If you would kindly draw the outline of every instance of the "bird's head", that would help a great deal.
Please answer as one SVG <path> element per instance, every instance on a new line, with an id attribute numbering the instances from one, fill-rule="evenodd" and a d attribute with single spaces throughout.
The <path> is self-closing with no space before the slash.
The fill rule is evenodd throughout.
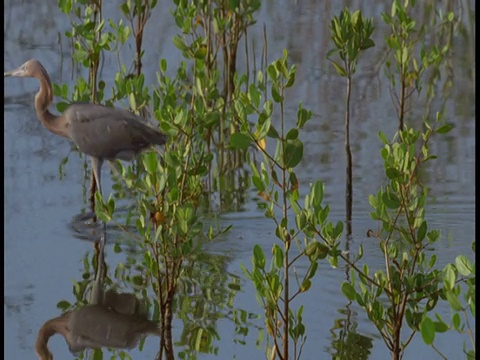
<path id="1" fill-rule="evenodd" d="M 46 71 L 42 64 L 36 59 L 29 60 L 19 67 L 13 70 L 4 73 L 4 77 L 10 77 L 8 76 L 17 77 L 37 77 L 40 72 L 44 75 L 46 74 Z"/>

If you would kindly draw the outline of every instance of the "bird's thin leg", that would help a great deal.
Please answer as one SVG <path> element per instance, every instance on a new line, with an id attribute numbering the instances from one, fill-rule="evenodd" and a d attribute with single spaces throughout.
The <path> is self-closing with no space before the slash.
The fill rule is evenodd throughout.
<path id="1" fill-rule="evenodd" d="M 96 183 L 97 190 L 102 196 L 101 181 L 101 168 L 104 160 L 92 157 L 92 168 Z"/>
<path id="2" fill-rule="evenodd" d="M 94 177 L 95 177 L 97 190 L 99 194 L 103 196 L 102 194 L 101 183 L 101 169 L 103 162 L 103 160 L 95 157 L 91 157 L 92 169 Z M 104 221 L 103 227 L 104 233 L 103 231 L 102 237 L 102 241 L 105 245 L 106 241 L 106 224 Z"/>
<path id="3" fill-rule="evenodd" d="M 97 190 L 102 196 L 101 181 L 101 168 L 104 160 L 93 157 L 91 157 L 92 168 L 93 176 Z"/>

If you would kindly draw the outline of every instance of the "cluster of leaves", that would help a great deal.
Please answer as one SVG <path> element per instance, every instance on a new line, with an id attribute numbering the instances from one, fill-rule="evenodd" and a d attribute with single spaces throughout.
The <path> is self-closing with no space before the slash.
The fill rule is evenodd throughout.
<path id="1" fill-rule="evenodd" d="M 390 34 L 385 36 L 385 42 L 389 50 L 387 54 L 385 73 L 390 82 L 393 102 L 396 109 L 399 122 L 399 129 L 403 130 L 406 120 L 406 116 L 415 101 L 411 97 L 415 92 L 420 93 L 425 83 L 428 83 L 428 96 L 431 101 L 436 94 L 434 85 L 440 78 L 440 66 L 446 62 L 447 56 L 451 51 L 451 35 L 437 40 L 437 36 L 432 35 L 432 44 L 428 45 L 423 39 L 425 35 L 425 26 L 419 27 L 413 16 L 416 1 L 409 1 L 393 0 L 390 13 L 382 13 L 383 22 L 391 28 Z M 440 18 L 439 33 L 443 33 L 447 28 L 448 35 L 452 33 L 452 25 L 456 19 L 454 14 L 451 10 L 443 17 L 441 9 L 438 13 Z M 426 82 L 424 74 L 428 72 L 432 73 L 430 81 Z"/>
<path id="2" fill-rule="evenodd" d="M 400 132 L 391 144 L 384 134 L 380 132 L 380 137 L 384 144 L 381 154 L 384 161 L 385 171 L 389 183 L 378 191 L 376 195 L 370 195 L 369 200 L 373 210 L 371 218 L 380 222 L 381 226 L 377 231 L 369 230 L 369 236 L 377 240 L 385 262 L 385 270 L 380 269 L 371 274 L 369 266 L 365 264 L 362 269 L 355 267 L 352 271 L 352 282 L 343 283 L 342 290 L 348 299 L 356 301 L 366 312 L 369 318 L 377 328 L 395 359 L 402 353 L 420 327 L 424 314 L 435 307 L 440 296 L 441 271 L 435 268 L 437 258 L 434 253 L 428 258 L 427 251 L 439 238 L 440 233 L 436 230 L 428 230 L 428 224 L 425 218 L 425 209 L 428 193 L 426 187 L 421 184 L 418 172 L 422 165 L 436 156 L 429 154 L 428 141 L 435 132 L 442 133 L 452 128 L 448 125 L 442 125 L 435 130 L 425 121 L 426 130 L 423 134 L 410 128 Z M 401 344 L 401 332 L 404 318 L 411 331 L 406 342 Z M 419 139 L 423 140 L 419 151 L 418 147 Z"/>
<path id="3" fill-rule="evenodd" d="M 367 19 L 363 17 L 360 10 L 350 13 L 349 9 L 347 8 L 341 11 L 339 18 L 335 16 L 331 22 L 330 28 L 332 33 L 332 40 L 336 48 L 329 51 L 327 56 L 331 61 L 339 75 L 350 79 L 352 75 L 356 72 L 358 62 L 358 58 L 361 52 L 375 46 L 374 42 L 371 38 L 374 28 L 372 19 Z M 336 53 L 340 57 L 341 63 L 331 59 Z"/>
<path id="4" fill-rule="evenodd" d="M 382 224 L 378 231 L 369 231 L 368 235 L 376 238 L 385 260 L 385 269 L 375 271 L 372 275 L 367 264 L 361 268 L 347 259 L 348 265 L 351 269 L 351 281 L 343 284 L 342 289 L 347 298 L 358 303 L 366 312 L 369 318 L 377 328 L 394 359 L 401 358 L 404 350 L 419 330 L 425 343 L 430 345 L 441 355 L 440 351 L 434 347 L 433 342 L 436 332 L 444 332 L 449 328 L 437 314 L 438 321 L 434 322 L 426 315 L 435 308 L 439 299 L 447 300 L 454 311 L 466 311 L 456 300 L 460 292 L 460 286 L 454 287 L 457 272 L 451 263 L 442 271 L 436 268 L 436 255 L 427 256 L 427 250 L 439 239 L 440 233 L 436 230 L 428 230 L 425 212 L 428 195 L 427 189 L 421 182 L 419 172 L 426 162 L 437 157 L 429 154 L 429 140 L 433 134 L 446 134 L 454 127 L 442 120 L 439 112 L 433 126 L 431 120 L 425 118 L 422 131 L 416 131 L 405 124 L 406 101 L 413 93 L 407 88 L 421 90 L 422 75 L 434 65 L 437 70 L 450 49 L 447 43 L 440 51 L 437 45 L 428 50 L 422 45 L 420 66 L 414 56 L 415 45 L 418 40 L 414 38 L 416 22 L 408 15 L 409 6 L 414 6 L 416 2 L 393 0 L 391 14 L 382 14 L 386 24 L 391 26 L 393 32 L 385 38 L 388 47 L 392 50 L 397 66 L 392 68 L 390 60 L 386 61 L 387 75 L 394 89 L 396 85 L 396 77 L 400 79 L 400 96 L 394 97 L 399 119 L 399 130 L 391 144 L 381 131 L 380 138 L 384 145 L 381 154 L 384 161 L 385 171 L 389 184 L 368 198 L 373 210 L 371 217 Z M 339 18 L 332 21 L 332 37 L 345 67 L 333 61 L 337 73 L 350 79 L 348 58 L 356 58 L 355 49 L 362 49 L 358 45 L 363 36 L 359 33 L 356 41 L 348 42 L 346 27 L 350 18 L 345 10 Z M 461 274 L 470 277 L 460 282 L 471 283 L 474 266 L 462 255 L 457 260 L 457 265 L 462 264 Z M 404 320 L 411 330 L 404 343 L 401 337 Z M 452 327 L 458 331 L 464 331 L 460 324 L 460 316 L 455 314 Z M 471 290 L 471 284 L 465 298 L 473 314 Z M 453 13 L 448 13 L 447 22 L 453 22 Z M 472 336 L 466 313 L 467 333 Z M 363 250 L 361 246 L 356 262 L 363 256 Z M 360 32 L 360 28 L 354 28 L 353 32 Z M 347 100 L 351 94 L 347 88 Z M 465 352 L 470 356 L 475 351 Z M 442 279 L 447 282 L 441 287 Z"/>
<path id="5" fill-rule="evenodd" d="M 252 173 L 252 181 L 261 199 L 257 204 L 265 210 L 265 217 L 272 220 L 275 226 L 275 233 L 278 243 L 274 243 L 271 248 L 272 258 L 268 267 L 264 249 L 258 244 L 253 247 L 252 269 L 242 268 L 247 277 L 253 282 L 257 292 L 257 298 L 265 312 L 265 325 L 269 336 L 273 343 L 267 350 L 269 358 L 277 356 L 281 359 L 299 358 L 306 338 L 306 331 L 303 319 L 303 306 L 293 307 L 293 299 L 310 289 L 312 279 L 316 273 L 319 261 L 328 257 L 332 264 L 337 264 L 339 239 L 343 230 L 343 223 L 339 222 L 335 225 L 328 221 L 329 207 L 323 204 L 324 184 L 320 181 L 312 183 L 302 205 L 300 198 L 300 185 L 295 170 L 303 156 L 303 143 L 299 137 L 300 132 L 313 114 L 299 104 L 295 126 L 287 129 L 284 108 L 287 89 L 294 85 L 296 68 L 287 64 L 288 53 L 284 50 L 284 56 L 267 67 L 267 75 L 258 73 L 258 85 L 250 84 L 247 93 L 239 92 L 234 105 L 240 120 L 240 132 L 232 135 L 230 145 L 235 148 L 247 149 L 254 145 L 263 155 L 263 161 L 258 163 L 252 159 L 249 162 Z M 267 83 L 266 75 L 270 84 L 270 92 L 273 100 L 262 99 L 263 86 Z M 307 262 L 307 270 L 301 274 L 297 272 L 297 268 L 305 258 Z M 274 142 L 275 151 L 271 154 L 267 148 L 267 139 Z M 279 128 L 272 124 L 272 118 L 280 118 Z M 258 117 L 253 128 L 250 123 L 249 119 L 254 116 Z M 275 115 L 274 108 L 280 109 L 279 115 Z M 290 278 L 294 272 L 296 274 L 294 281 Z M 294 344 L 291 350 L 290 340 Z"/>
<path id="6" fill-rule="evenodd" d="M 465 255 L 458 255 L 455 260 L 455 264 L 447 264 L 443 270 L 443 290 L 440 295 L 442 299 L 447 301 L 451 309 L 452 313 L 451 322 L 446 322 L 437 312 L 435 315 L 436 321 L 432 320 L 427 314 L 422 318 L 421 329 L 422 338 L 425 343 L 430 345 L 441 355 L 434 345 L 435 334 L 452 330 L 462 334 L 466 334 L 470 342 L 471 348 L 468 348 L 465 341 L 463 350 L 468 360 L 475 360 L 475 338 L 474 329 L 469 319 L 475 316 L 475 291 L 476 287 L 475 264 L 470 261 Z M 475 253 L 475 241 L 472 249 Z M 460 300 L 463 296 L 464 301 Z"/>
<path id="7" fill-rule="evenodd" d="M 201 129 L 205 139 L 211 147 L 211 151 L 216 153 L 216 163 L 218 167 L 217 177 L 221 177 L 230 170 L 238 168 L 243 164 L 244 155 L 227 148 L 230 136 L 238 131 L 231 107 L 232 95 L 235 90 L 235 76 L 237 76 L 237 56 L 240 40 L 247 35 L 247 29 L 256 22 L 252 16 L 260 8 L 260 1 L 256 0 L 242 1 L 224 1 L 206 0 L 198 1 L 176 0 L 174 9 L 172 13 L 177 25 L 182 30 L 182 35 L 176 35 L 173 39 L 173 43 L 183 54 L 184 58 L 194 60 L 193 75 L 195 79 L 195 90 L 205 101 L 204 107 L 209 107 L 209 114 Z"/>

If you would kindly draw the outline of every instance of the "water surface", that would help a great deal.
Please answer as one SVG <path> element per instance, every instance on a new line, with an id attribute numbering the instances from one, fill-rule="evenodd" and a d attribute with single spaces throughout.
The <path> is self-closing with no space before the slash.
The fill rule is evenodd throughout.
<path id="1" fill-rule="evenodd" d="M 72 218 L 86 208 L 84 193 L 85 180 L 84 161 L 71 151 L 71 144 L 42 128 L 33 109 L 33 97 L 38 88 L 36 79 L 9 79 L 4 80 L 4 211 L 5 280 L 4 285 L 4 334 L 6 359 L 34 359 L 33 348 L 37 331 L 46 320 L 59 315 L 56 304 L 63 299 L 73 303 L 72 281 L 81 279 L 84 268 L 83 261 L 93 255 L 93 244 L 71 228 Z M 325 54 L 332 46 L 329 37 L 328 26 L 333 15 L 337 15 L 344 4 L 325 1 L 265 1 L 248 36 L 257 54 L 261 53 L 263 24 L 267 29 L 269 62 L 280 57 L 284 48 L 288 49 L 291 59 L 298 67 L 296 84 L 287 95 L 292 100 L 286 112 L 292 119 L 299 101 L 315 115 L 301 135 L 305 145 L 305 155 L 297 173 L 303 189 L 318 178 L 326 183 L 325 200 L 331 207 L 330 219 L 336 221 L 345 219 L 344 183 L 345 165 L 343 142 L 344 79 L 337 77 Z M 458 254 L 471 255 L 470 247 L 474 239 L 475 161 L 475 143 L 473 38 L 458 37 L 455 42 L 454 85 L 446 107 L 447 118 L 457 126 L 449 135 L 435 139 L 430 149 L 440 157 L 428 166 L 425 180 L 431 191 L 427 215 L 430 228 L 438 228 L 443 233 L 436 249 L 440 266 L 453 261 Z M 378 226 L 369 217 L 368 195 L 376 192 L 385 182 L 377 132 L 381 130 L 391 137 L 396 129 L 396 116 L 382 71 L 372 75 L 385 49 L 378 45 L 362 57 L 353 90 L 351 137 L 354 166 L 354 201 L 351 250 L 363 243 L 366 260 L 372 267 L 381 266 L 382 258 L 373 240 L 366 237 L 366 230 Z M 69 28 L 68 20 L 56 7 L 54 2 L 16 2 L 11 0 L 4 3 L 4 67 L 7 71 L 34 57 L 45 63 L 53 82 L 73 84 L 69 45 L 62 34 Z M 333 269 L 326 263 L 322 263 L 311 290 L 297 299 L 296 305 L 304 304 L 308 339 L 303 350 L 303 358 L 330 358 L 339 331 L 334 329 L 336 322 L 350 321 L 365 344 L 371 344 L 369 360 L 381 360 L 389 357 L 387 349 L 361 309 L 351 305 L 341 293 L 340 284 L 346 278 L 342 269 Z M 204 248 L 214 256 L 224 256 L 226 272 L 240 278 L 243 290 L 235 297 L 235 306 L 263 316 L 252 286 L 244 277 L 239 265 L 250 266 L 252 246 L 258 242 L 268 253 L 275 238 L 273 225 L 256 206 L 254 192 L 248 192 L 246 203 L 235 211 L 219 215 L 222 226 L 234 225 L 229 233 Z M 144 42 L 147 46 L 143 69 L 147 79 L 154 81 L 160 58 L 165 58 L 172 68 L 182 59 L 170 39 L 178 32 L 167 9 L 173 5 L 161 1 L 149 23 Z M 264 358 L 263 346 L 256 347 L 257 331 L 252 325 L 243 345 L 232 341 L 236 325 L 224 317 L 216 323 L 218 334 L 218 355 L 199 354 L 199 358 Z M 450 359 L 463 359 L 462 344 L 467 339 L 450 332 L 437 338 L 437 346 Z M 439 357 L 417 336 L 408 348 L 405 359 Z M 376 41 L 379 45 L 385 31 L 377 14 L 390 9 L 389 2 L 383 1 L 374 7 L 362 8 L 365 16 L 376 16 Z M 133 359 L 154 359 L 159 340 L 149 337 L 142 352 L 133 349 L 130 353 Z M 59 360 L 72 358 L 63 339 L 57 335 L 48 342 L 51 350 Z M 111 81 L 115 68 L 108 58 L 100 74 L 104 80 Z M 124 260 L 124 254 L 115 254 L 112 248 L 106 248 L 107 262 L 112 265 Z M 107 5 L 103 16 L 119 17 L 114 5 Z M 416 105 L 412 117 L 422 118 L 424 108 Z M 105 168 L 104 189 L 109 189 L 112 183 Z M 441 304 L 437 311 L 449 318 L 449 308 Z M 59 163 L 69 155 L 60 180 Z M 175 322 L 175 337 L 180 338 L 181 323 Z M 464 8 L 464 23 L 468 24 L 468 9 Z M 348 2 L 351 9 L 356 9 L 359 2 Z M 262 319 L 253 322 L 261 328 L 264 324 Z M 243 55 L 239 55 L 239 67 L 244 65 Z"/>

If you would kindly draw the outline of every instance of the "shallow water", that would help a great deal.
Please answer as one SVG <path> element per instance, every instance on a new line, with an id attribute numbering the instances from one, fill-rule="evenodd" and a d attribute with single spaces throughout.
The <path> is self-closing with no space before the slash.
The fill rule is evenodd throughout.
<path id="1" fill-rule="evenodd" d="M 85 229 L 77 232 L 71 220 L 85 209 L 84 190 L 86 179 L 83 160 L 71 152 L 60 179 L 59 164 L 71 151 L 71 144 L 42 128 L 33 109 L 33 97 L 39 85 L 34 79 L 9 79 L 4 80 L 4 197 L 4 269 L 5 359 L 33 359 L 36 334 L 43 322 L 60 314 L 56 306 L 60 300 L 75 301 L 71 282 L 81 280 L 84 269 L 84 259 L 93 256 L 93 245 Z M 325 182 L 325 200 L 331 207 L 330 218 L 336 222 L 345 218 L 344 184 L 345 164 L 343 137 L 344 81 L 336 75 L 324 55 L 331 47 L 327 28 L 332 16 L 337 14 L 344 4 L 318 6 L 316 1 L 266 1 L 258 15 L 258 22 L 248 34 L 260 55 L 264 23 L 267 30 L 270 62 L 281 56 L 285 47 L 298 68 L 296 84 L 289 95 L 292 102 L 287 114 L 293 115 L 299 100 L 315 114 L 301 135 L 305 145 L 304 159 L 296 172 L 304 188 L 317 179 Z M 430 148 L 440 157 L 429 165 L 425 177 L 431 192 L 427 213 L 428 225 L 443 232 L 436 248 L 440 266 L 453 261 L 458 254 L 472 255 L 471 244 L 475 237 L 475 140 L 473 39 L 460 37 L 455 43 L 457 56 L 454 60 L 454 84 L 451 98 L 447 102 L 447 118 L 457 126 L 451 133 L 434 141 Z M 385 183 L 377 133 L 380 129 L 391 136 L 396 128 L 396 117 L 387 85 L 381 72 L 376 76 L 359 76 L 353 90 L 353 122 L 350 130 L 354 165 L 354 205 L 350 248 L 354 250 L 363 243 L 366 261 L 373 267 L 382 265 L 382 258 L 372 240 L 366 237 L 366 230 L 378 226 L 369 218 L 368 196 Z M 54 82 L 72 84 L 69 51 L 65 38 L 58 46 L 58 36 L 68 29 L 68 21 L 53 4 L 6 1 L 4 5 L 4 69 L 9 70 L 34 57 L 45 64 Z M 361 336 L 359 341 L 370 349 L 368 359 L 381 360 L 389 357 L 386 347 L 362 311 L 347 301 L 339 289 L 345 275 L 342 269 L 333 269 L 323 262 L 310 291 L 297 298 L 298 304 L 304 304 L 308 338 L 303 350 L 303 358 L 331 358 L 339 331 L 334 329 L 337 322 L 349 322 Z M 247 202 L 235 211 L 219 215 L 220 225 L 234 225 L 230 232 L 205 247 L 206 252 L 223 264 L 227 273 L 241 278 L 242 290 L 235 297 L 234 306 L 262 316 L 252 284 L 244 278 L 240 265 L 250 266 L 252 246 L 258 242 L 268 253 L 275 238 L 273 225 L 256 206 L 253 191 L 246 194 Z M 159 58 L 166 58 L 171 68 L 179 61 L 180 56 L 170 40 L 178 31 L 166 9 L 171 3 L 161 3 L 150 21 L 144 44 L 148 44 L 144 64 L 145 77 L 154 80 Z M 258 334 L 253 325 L 245 338 L 246 346 L 234 342 L 235 323 L 225 317 L 216 321 L 218 356 L 200 353 L 199 358 L 264 358 L 263 347 L 254 345 Z M 450 359 L 463 359 L 462 344 L 467 338 L 448 332 L 437 338 L 438 347 Z M 409 346 L 404 358 L 439 358 L 418 336 Z M 382 54 L 382 48 L 376 47 L 362 57 L 358 74 L 370 73 Z M 129 351 L 133 359 L 154 359 L 159 340 L 147 337 L 143 351 Z M 63 339 L 56 335 L 49 341 L 49 347 L 58 359 L 72 358 Z M 117 254 L 108 246 L 105 254 L 110 267 L 124 260 L 125 253 Z M 376 7 L 363 9 L 365 16 L 373 16 L 390 8 L 381 1 Z M 113 73 L 107 62 L 100 75 L 108 82 Z M 111 181 L 104 166 L 104 189 L 110 189 Z M 177 321 L 174 328 L 176 339 L 181 337 L 182 323 Z M 449 308 L 442 305 L 437 310 L 445 318 L 449 318 Z M 115 14 L 114 6 L 107 6 L 103 15 Z M 252 321 L 255 326 L 264 327 L 261 319 Z M 423 114 L 421 108 L 415 107 L 418 116 Z"/>

